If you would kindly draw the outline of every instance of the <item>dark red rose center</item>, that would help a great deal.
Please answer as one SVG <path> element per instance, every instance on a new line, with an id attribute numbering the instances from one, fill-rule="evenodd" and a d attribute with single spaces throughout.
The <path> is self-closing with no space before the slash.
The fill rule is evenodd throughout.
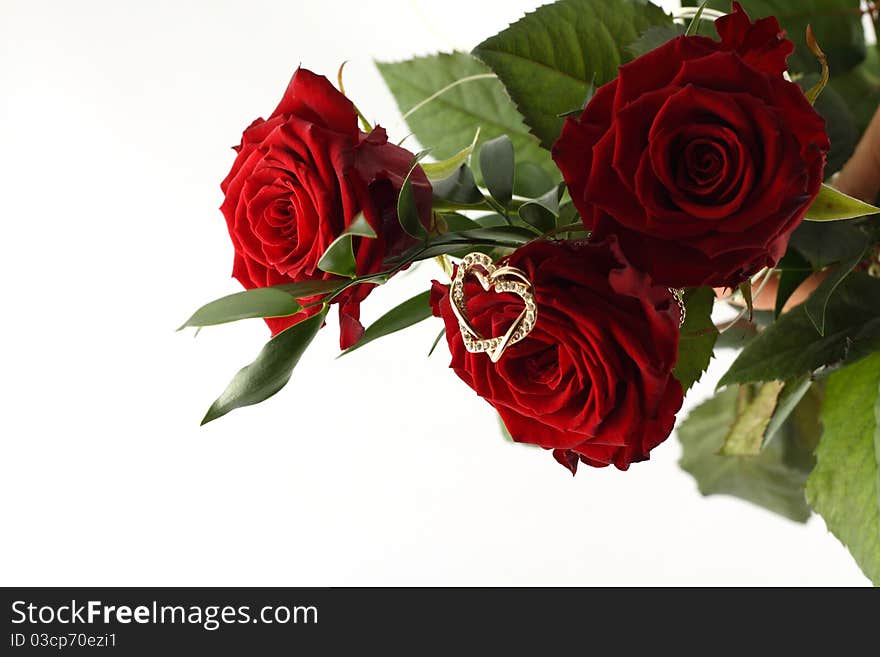
<path id="1" fill-rule="evenodd" d="M 552 387 L 558 382 L 559 376 L 559 369 L 558 350 L 556 345 L 546 345 L 543 349 L 530 355 L 524 359 L 524 363 L 525 373 L 529 380 L 537 384 L 546 385 Z"/>
<path id="2" fill-rule="evenodd" d="M 271 227 L 277 229 L 278 234 L 288 239 L 295 238 L 296 232 L 296 213 L 294 204 L 295 198 L 285 198 L 281 197 L 272 202 L 268 207 L 264 217 L 267 224 Z"/>
<path id="3" fill-rule="evenodd" d="M 724 149 L 719 145 L 707 139 L 697 139 L 687 144 L 682 165 L 679 173 L 679 177 L 685 177 L 695 185 L 706 186 L 716 181 L 723 174 L 723 170 L 726 164 L 726 155 Z"/>
<path id="4" fill-rule="evenodd" d="M 671 205 L 686 213 L 689 218 L 716 220 L 723 218 L 738 208 L 751 190 L 755 174 L 754 166 L 749 151 L 732 128 L 724 124 L 719 117 L 711 117 L 707 122 L 662 130 L 651 140 L 650 151 L 653 171 Z"/>

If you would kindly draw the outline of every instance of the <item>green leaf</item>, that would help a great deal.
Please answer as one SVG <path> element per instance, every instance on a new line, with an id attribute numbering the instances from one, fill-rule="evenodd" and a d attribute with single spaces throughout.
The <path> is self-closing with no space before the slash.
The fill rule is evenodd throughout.
<path id="1" fill-rule="evenodd" d="M 246 366 L 237 373 L 225 390 L 211 406 L 201 423 L 203 425 L 220 417 L 237 408 L 258 403 L 274 395 L 285 386 L 299 360 L 323 324 L 329 308 L 326 304 L 320 312 L 292 326 L 273 337 L 263 348 L 253 363 Z"/>
<path id="2" fill-rule="evenodd" d="M 459 213 L 442 213 L 441 215 L 444 228 L 441 232 L 445 233 L 452 232 L 458 232 L 481 228 L 481 225 L 474 220 Z"/>
<path id="3" fill-rule="evenodd" d="M 806 221 L 822 222 L 856 218 L 880 213 L 879 208 L 843 193 L 824 183 L 818 195 L 810 206 L 805 217 Z"/>
<path id="4" fill-rule="evenodd" d="M 562 204 L 559 209 L 559 224 L 563 226 L 572 224 L 582 221 L 574 205 L 571 201 Z"/>
<path id="5" fill-rule="evenodd" d="M 809 263 L 795 249 L 789 249 L 785 256 L 778 262 L 776 267 L 779 271 L 774 313 L 774 317 L 778 318 L 790 297 L 813 272 Z"/>
<path id="6" fill-rule="evenodd" d="M 804 303 L 804 310 L 820 335 L 825 335 L 825 319 L 828 302 L 834 292 L 862 259 L 864 250 L 851 257 L 846 261 L 839 264 L 810 296 Z"/>
<path id="7" fill-rule="evenodd" d="M 329 293 L 344 285 L 344 281 L 334 280 L 316 280 L 248 290 L 223 297 L 208 303 L 197 310 L 178 330 L 188 327 L 200 327 L 216 325 L 251 318 L 281 317 L 293 315 L 301 311 L 302 307 L 298 300 Z"/>
<path id="8" fill-rule="evenodd" d="M 849 347 L 847 354 L 847 361 L 854 362 L 875 352 L 880 351 L 880 318 L 867 323 L 856 335 Z"/>
<path id="9" fill-rule="evenodd" d="M 876 47 L 871 47 L 864 62 L 852 69 L 840 75 L 834 60 L 831 60 L 832 77 L 828 89 L 832 89 L 840 95 L 849 111 L 853 117 L 858 134 L 864 132 L 872 119 L 880 103 L 880 53 Z M 828 128 L 830 137 L 835 126 L 831 123 Z M 839 169 L 826 169 L 829 173 Z M 834 150 L 834 144 L 832 140 L 832 153 Z"/>
<path id="10" fill-rule="evenodd" d="M 850 223 L 830 223 L 826 224 L 803 222 L 793 233 L 789 243 L 792 248 L 806 259 L 817 272 L 832 264 L 845 261 L 857 254 L 863 252 L 868 243 L 868 238 L 864 232 Z"/>
<path id="11" fill-rule="evenodd" d="M 356 263 L 353 240 L 357 237 L 372 239 L 376 238 L 376 233 L 367 221 L 362 211 L 353 220 L 347 229 L 336 238 L 325 251 L 318 263 L 318 268 L 323 271 L 345 277 L 352 278 L 356 276 Z"/>
<path id="12" fill-rule="evenodd" d="M 729 388 L 695 408 L 678 427 L 677 434 L 682 446 L 680 466 L 694 477 L 702 495 L 724 494 L 738 497 L 799 522 L 805 522 L 811 513 L 805 502 L 803 489 L 806 477 L 812 464 L 809 450 L 803 447 L 794 428 L 787 424 L 785 433 L 769 444 L 757 456 L 725 456 L 718 453 L 724 440 L 737 418 L 739 392 L 737 388 Z"/>
<path id="13" fill-rule="evenodd" d="M 654 25 L 645 30 L 638 39 L 626 47 L 627 51 L 634 57 L 638 57 L 654 50 L 685 33 L 685 28 L 680 25 L 675 24 L 671 25 Z"/>
<path id="14" fill-rule="evenodd" d="M 714 347 L 718 349 L 741 349 L 752 339 L 758 335 L 758 328 L 755 323 L 740 319 L 720 333 Z"/>
<path id="15" fill-rule="evenodd" d="M 433 342 L 431 347 L 427 355 L 429 358 L 433 354 L 441 340 L 445 335 L 445 328 L 443 328 L 438 334 Z"/>
<path id="16" fill-rule="evenodd" d="M 400 189 L 397 205 L 398 221 L 405 232 L 413 237 L 422 238 L 426 236 L 427 232 L 421 220 L 412 187 L 412 174 L 423 158 L 429 153 L 427 149 L 416 154 L 410 169 Z"/>
<path id="17" fill-rule="evenodd" d="M 785 383 L 784 387 L 778 397 L 775 409 L 763 435 L 761 445 L 762 447 L 774 437 L 801 401 L 812 385 L 812 381 L 809 376 L 805 375 L 797 379 Z"/>
<path id="18" fill-rule="evenodd" d="M 492 213 L 490 214 L 482 215 L 475 220 L 479 227 L 488 228 L 493 228 L 500 227 L 502 230 L 509 226 L 508 221 L 501 215 L 497 213 Z"/>
<path id="19" fill-rule="evenodd" d="M 694 16 L 691 20 L 685 32 L 685 36 L 693 36 L 698 33 L 703 12 L 710 0 L 703 0 L 699 6 Z"/>
<path id="20" fill-rule="evenodd" d="M 536 198 L 551 190 L 557 183 L 544 169 L 532 162 L 522 162 L 516 164 L 514 187 L 513 191 L 516 195 L 527 198 Z"/>
<path id="21" fill-rule="evenodd" d="M 445 180 L 458 172 L 462 166 L 467 164 L 474 150 L 479 138 L 480 130 L 478 128 L 470 145 L 461 150 L 449 158 L 436 162 L 428 163 L 422 163 L 421 166 L 427 178 L 432 182 Z"/>
<path id="22" fill-rule="evenodd" d="M 446 179 L 434 181 L 432 185 L 432 190 L 435 209 L 441 210 L 449 204 L 453 207 L 457 208 L 462 205 L 474 205 L 476 209 L 485 204 L 485 199 L 477 186 L 471 168 L 463 164 L 459 169 Z"/>
<path id="23" fill-rule="evenodd" d="M 880 330 L 880 279 L 874 279 L 857 271 L 846 278 L 828 302 L 826 313 L 825 335 L 819 335 L 802 304 L 783 315 L 748 344 L 719 383 L 719 387 L 735 383 L 793 379 L 821 368 L 864 354 L 864 343 L 874 344 Z"/>
<path id="24" fill-rule="evenodd" d="M 753 456 L 759 454 L 763 445 L 765 433 L 776 408 L 778 398 L 784 386 L 784 382 L 770 381 L 759 386 L 756 390 L 752 391 L 750 386 L 740 386 L 738 393 L 738 410 L 736 418 L 726 436 L 719 453 L 728 456 Z"/>
<path id="25" fill-rule="evenodd" d="M 816 59 L 807 47 L 805 38 L 806 26 L 810 24 L 830 63 L 832 75 L 850 69 L 865 58 L 866 48 L 858 0 L 739 0 L 752 20 L 770 16 L 777 17 L 788 38 L 795 41 L 796 51 L 788 60 L 790 70 L 796 73 L 813 73 L 816 68 Z M 707 7 L 725 12 L 731 11 L 731 0 L 711 0 Z M 683 0 L 682 5 L 695 6 L 700 4 L 700 0 Z"/>
<path id="26" fill-rule="evenodd" d="M 359 341 L 340 355 L 345 355 L 377 339 L 412 326 L 432 316 L 432 310 L 429 302 L 430 292 L 426 291 L 415 296 L 397 306 L 386 313 L 368 327 Z"/>
<path id="27" fill-rule="evenodd" d="M 559 134 L 564 120 L 560 115 L 580 106 L 593 80 L 597 86 L 607 83 L 618 75 L 617 67 L 631 58 L 627 48 L 650 25 L 671 25 L 671 18 L 655 5 L 640 0 L 561 0 L 552 4 L 542 6 L 476 47 L 473 52 L 495 72 L 504 84 L 532 131 L 548 150 Z"/>
<path id="28" fill-rule="evenodd" d="M 571 117 L 579 117 L 584 111 L 596 92 L 595 81 L 595 76 L 589 86 L 583 101 L 579 106 L 557 116 L 563 119 Z"/>
<path id="29" fill-rule="evenodd" d="M 518 213 L 521 219 L 526 223 L 533 226 L 542 234 L 550 231 L 556 227 L 560 209 L 559 202 L 564 190 L 561 185 L 548 191 L 539 197 L 520 206 Z"/>
<path id="30" fill-rule="evenodd" d="M 556 215 L 543 204 L 535 202 L 529 202 L 522 205 L 518 211 L 519 217 L 526 223 L 535 227 L 537 231 L 541 234 L 547 233 L 556 227 Z"/>
<path id="31" fill-rule="evenodd" d="M 828 380 L 822 415 L 823 434 L 816 453 L 817 465 L 807 483 L 807 497 L 810 504 L 824 519 L 830 531 L 847 547 L 862 570 L 876 585 L 880 585 L 880 352 L 832 374 Z"/>
<path id="32" fill-rule="evenodd" d="M 698 381 L 706 370 L 713 355 L 714 346 L 719 334 L 711 318 L 715 297 L 714 291 L 708 286 L 689 290 L 684 297 L 686 312 L 685 322 L 680 332 L 678 359 L 673 373 L 686 392 Z"/>
<path id="33" fill-rule="evenodd" d="M 774 316 L 778 318 L 784 308 L 786 303 L 801 284 L 809 278 L 812 272 L 799 270 L 786 270 L 779 273 L 777 293 L 774 311 Z"/>
<path id="34" fill-rule="evenodd" d="M 480 150 L 480 167 L 487 187 L 492 197 L 502 205 L 506 208 L 512 199 L 515 169 L 513 145 L 508 136 L 502 135 L 484 143 Z"/>
<path id="35" fill-rule="evenodd" d="M 859 138 L 860 132 L 856 124 L 856 120 L 847 102 L 833 86 L 829 84 L 816 101 L 814 108 L 825 120 L 826 128 L 831 144 L 831 148 L 828 154 L 825 170 L 826 178 L 840 170 L 852 155 Z M 798 79 L 797 82 L 805 92 L 819 82 L 819 74 L 809 74 Z"/>
<path id="36" fill-rule="evenodd" d="M 376 62 L 377 67 L 404 116 L 415 107 L 420 107 L 406 117 L 406 123 L 421 144 L 431 147 L 434 158 L 448 158 L 457 153 L 463 144 L 471 140 L 476 129 L 480 129 L 479 144 L 503 134 L 508 135 L 513 143 L 517 162 L 533 162 L 540 166 L 557 181 L 562 177 L 546 150 L 541 148 L 536 138 L 532 135 L 501 83 L 486 66 L 467 53 L 456 52 L 420 57 L 403 62 L 387 63 Z M 422 105 L 427 98 L 433 99 Z"/>

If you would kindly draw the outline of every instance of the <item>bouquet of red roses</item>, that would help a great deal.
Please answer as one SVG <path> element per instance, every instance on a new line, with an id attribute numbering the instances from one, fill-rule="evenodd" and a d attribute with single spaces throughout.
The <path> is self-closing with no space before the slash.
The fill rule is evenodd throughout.
<path id="1" fill-rule="evenodd" d="M 702 492 L 737 495 L 799 521 L 818 511 L 875 583 L 880 580 L 880 224 L 872 217 L 877 186 L 851 190 L 854 197 L 823 181 L 850 160 L 880 98 L 875 51 L 867 53 L 857 0 L 814 1 L 847 11 L 805 11 L 783 22 L 769 15 L 754 22 L 738 2 L 686 9 L 675 19 L 645 0 L 562 0 L 539 8 L 466 54 L 458 52 L 378 65 L 422 151 L 415 154 L 392 140 L 345 95 L 340 67 L 337 85 L 302 67 L 295 72 L 276 110 L 245 129 L 231 171 L 222 183 L 224 216 L 235 251 L 232 275 L 247 289 L 202 306 L 184 325 L 197 327 L 263 317 L 274 335 L 210 407 L 203 423 L 272 396 L 288 382 L 297 361 L 336 308 L 341 349 L 348 352 L 426 319 L 439 316 L 454 372 L 497 411 L 511 440 L 545 447 L 572 474 L 582 465 L 627 469 L 670 436 L 685 393 L 703 374 L 716 348 L 741 350 L 713 397 L 679 424 L 684 468 L 695 476 Z M 360 306 L 374 288 L 415 263 L 433 258 L 441 266 L 432 288 L 396 306 L 367 328 L 360 323 Z M 717 306 L 736 307 L 736 316 L 717 326 L 711 314 Z M 775 3 L 754 0 L 754 14 L 768 13 Z"/>

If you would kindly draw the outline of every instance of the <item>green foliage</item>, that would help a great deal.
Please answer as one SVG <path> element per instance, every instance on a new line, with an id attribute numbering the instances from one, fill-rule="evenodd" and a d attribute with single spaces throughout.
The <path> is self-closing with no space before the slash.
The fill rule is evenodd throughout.
<path id="1" fill-rule="evenodd" d="M 880 209 L 872 205 L 847 195 L 824 183 L 821 190 L 808 209 L 805 218 L 808 221 L 816 222 L 835 221 L 855 218 L 880 213 Z"/>
<path id="2" fill-rule="evenodd" d="M 810 427 L 816 425 L 817 402 L 813 399 L 805 400 L 796 409 L 799 417 L 806 417 L 800 423 L 791 418 L 784 424 L 778 437 L 767 445 L 759 454 L 751 456 L 726 456 L 719 453 L 726 436 L 730 433 L 743 408 L 748 405 L 749 396 L 732 386 L 695 408 L 679 426 L 677 432 L 683 450 L 680 466 L 694 477 L 702 495 L 724 494 L 738 497 L 799 522 L 805 522 L 810 514 L 803 491 L 806 478 L 813 465 Z"/>
<path id="3" fill-rule="evenodd" d="M 852 69 L 839 75 L 835 75 L 834 64 L 831 64 L 832 74 L 830 88 L 834 89 L 845 102 L 854 119 L 856 128 L 859 134 L 865 131 L 880 104 L 880 53 L 876 47 L 871 47 L 864 62 Z"/>
<path id="4" fill-rule="evenodd" d="M 814 384 L 810 378 L 805 375 L 797 379 L 785 383 L 783 388 L 778 395 L 772 416 L 763 433 L 761 445 L 762 447 L 773 438 L 788 419 L 801 401 Z"/>
<path id="5" fill-rule="evenodd" d="M 429 302 L 430 292 L 426 291 L 411 298 L 392 309 L 379 318 L 365 330 L 364 334 L 356 344 L 345 351 L 342 355 L 352 352 L 375 340 L 412 326 L 432 316 L 432 310 Z"/>
<path id="6" fill-rule="evenodd" d="M 445 179 L 432 181 L 432 190 L 435 209 L 442 210 L 445 204 L 449 204 L 453 207 L 471 205 L 478 206 L 484 203 L 485 199 L 478 188 L 471 167 L 464 165 Z"/>
<path id="7" fill-rule="evenodd" d="M 804 311 L 820 335 L 825 335 L 825 316 L 829 300 L 839 286 L 861 260 L 864 252 L 859 252 L 847 260 L 838 264 L 821 284 L 810 296 L 804 304 Z"/>
<path id="8" fill-rule="evenodd" d="M 500 81 L 492 75 L 488 68 L 469 54 L 456 52 L 414 58 L 406 61 L 389 63 L 376 62 L 377 67 L 401 110 L 405 114 L 431 97 L 437 95 L 409 115 L 406 120 L 410 129 L 422 145 L 431 147 L 433 156 L 440 159 L 453 156 L 461 149 L 461 145 L 471 141 L 476 130 L 480 129 L 479 144 L 504 134 L 508 135 L 512 141 L 518 162 L 532 162 L 538 164 L 557 181 L 561 177 L 549 155 L 531 134 Z M 454 84 L 467 78 L 472 78 L 467 81 Z"/>
<path id="9" fill-rule="evenodd" d="M 516 166 L 514 186 L 514 194 L 528 198 L 535 198 L 540 196 L 547 192 L 552 188 L 556 186 L 556 180 L 543 169 L 539 166 L 531 162 L 518 162 Z"/>
<path id="10" fill-rule="evenodd" d="M 640 0 L 561 0 L 552 4 L 542 6 L 476 47 L 473 52 L 495 72 L 504 84 L 532 131 L 548 150 L 559 134 L 564 120 L 561 115 L 581 105 L 592 84 L 601 85 L 617 77 L 617 67 L 632 57 L 628 47 L 651 25 L 671 25 L 671 18 L 655 5 Z"/>
<path id="11" fill-rule="evenodd" d="M 318 268 L 326 272 L 350 278 L 356 277 L 356 263 L 353 240 L 357 238 L 376 239 L 376 233 L 367 221 L 362 211 L 351 223 L 348 228 L 335 239 L 326 250 L 318 262 Z"/>
<path id="12" fill-rule="evenodd" d="M 397 207 L 398 220 L 404 231 L 412 237 L 421 238 L 426 237 L 427 231 L 422 223 L 412 187 L 412 175 L 420 160 L 428 154 L 429 150 L 424 150 L 415 155 L 412 165 L 402 185 L 398 196 Z"/>
<path id="13" fill-rule="evenodd" d="M 841 169 L 851 156 L 854 151 L 860 135 L 860 131 L 856 123 L 856 119 L 847 102 L 833 86 L 827 86 L 814 104 L 814 109 L 826 120 L 826 128 L 831 144 L 831 148 L 828 154 L 825 175 L 826 179 Z M 818 74 L 810 74 L 797 80 L 798 84 L 806 91 L 818 82 L 820 78 Z"/>
<path id="14" fill-rule="evenodd" d="M 655 25 L 650 27 L 643 32 L 640 37 L 626 47 L 626 49 L 633 58 L 641 56 L 667 43 L 673 39 L 685 34 L 685 27 L 677 24 L 670 25 Z"/>
<path id="15" fill-rule="evenodd" d="M 561 185 L 551 189 L 539 197 L 523 204 L 519 209 L 519 217 L 527 224 L 535 227 L 539 234 L 543 234 L 553 230 L 558 224 L 560 213 L 560 202 L 565 188 Z"/>
<path id="16" fill-rule="evenodd" d="M 880 585 L 880 352 L 838 371 L 829 376 L 822 416 L 824 431 L 817 452 L 817 466 L 807 482 L 807 497 L 811 506 L 823 517 L 829 529 L 849 550 L 863 571 L 876 585 Z"/>
<path id="17" fill-rule="evenodd" d="M 856 254 L 864 251 L 868 243 L 868 238 L 862 230 L 851 222 L 845 222 L 825 224 L 820 223 L 804 222 L 795 230 L 790 240 L 790 247 L 808 261 L 814 270 L 818 271 L 830 265 L 848 260 Z"/>
<path id="18" fill-rule="evenodd" d="M 702 0 L 698 7 L 696 12 L 685 31 L 685 36 L 693 36 L 698 34 L 701 23 L 701 20 L 704 10 L 708 4 L 709 0 Z"/>
<path id="19" fill-rule="evenodd" d="M 777 264 L 777 269 L 779 270 L 777 292 L 774 311 L 774 317 L 779 317 L 786 303 L 801 284 L 813 274 L 812 267 L 797 250 L 789 249 L 785 256 Z"/>
<path id="20" fill-rule="evenodd" d="M 202 421 L 203 425 L 220 417 L 237 408 L 259 403 L 272 396 L 285 386 L 305 350 L 312 341 L 323 324 L 330 306 L 324 306 L 320 312 L 292 326 L 273 337 L 263 348 L 255 360 L 238 372 L 221 395 L 215 400 Z"/>
<path id="21" fill-rule="evenodd" d="M 758 386 L 752 392 L 748 386 L 741 387 L 739 391 L 741 398 L 747 393 L 748 398 L 741 401 L 736 418 L 726 436 L 719 453 L 726 456 L 753 456 L 759 454 L 764 443 L 764 436 L 776 408 L 779 396 L 784 386 L 783 382 L 771 381 Z"/>
<path id="22" fill-rule="evenodd" d="M 303 309 L 298 300 L 330 293 L 342 287 L 346 282 L 337 280 L 316 280 L 247 290 L 217 299 L 199 308 L 178 330 L 188 327 L 201 327 L 221 324 L 251 318 L 280 317 L 294 315 Z"/>
<path id="23" fill-rule="evenodd" d="M 824 335 L 820 335 L 806 312 L 803 304 L 782 315 L 778 320 L 749 342 L 720 382 L 719 386 L 740 383 L 792 379 L 830 365 L 864 356 L 875 346 L 880 335 L 880 279 L 875 279 L 857 271 L 847 277 L 827 303 Z"/>
<path id="24" fill-rule="evenodd" d="M 513 193 L 515 170 L 515 157 L 513 145 L 508 135 L 502 135 L 484 143 L 480 150 L 479 160 L 483 178 L 492 197 L 505 207 L 510 203 Z"/>
<path id="25" fill-rule="evenodd" d="M 468 146 L 462 149 L 450 157 L 436 162 L 422 162 L 421 167 L 426 176 L 432 183 L 446 179 L 453 175 L 463 166 L 469 163 L 472 154 L 479 138 L 479 128 L 475 133 L 473 140 Z"/>
<path id="26" fill-rule="evenodd" d="M 685 324 L 681 326 L 678 357 L 674 371 L 674 375 L 679 381 L 686 392 L 702 375 L 706 370 L 712 357 L 714 346 L 719 335 L 711 317 L 715 296 L 714 289 L 707 287 L 691 289 L 686 293 L 684 299 L 686 310 Z"/>
<path id="27" fill-rule="evenodd" d="M 429 358 L 433 354 L 441 340 L 445 337 L 445 328 L 443 328 L 438 334 L 432 343 L 431 347 L 427 355 Z"/>

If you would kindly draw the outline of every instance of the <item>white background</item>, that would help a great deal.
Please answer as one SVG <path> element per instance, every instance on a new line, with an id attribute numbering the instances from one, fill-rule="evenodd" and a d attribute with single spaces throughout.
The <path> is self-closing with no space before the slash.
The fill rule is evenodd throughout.
<path id="1" fill-rule="evenodd" d="M 407 132 L 370 59 L 399 59 L 440 49 L 469 48 L 535 6 L 529 1 L 259 2 L 0 2 L 0 197 L 2 201 L 2 338 L 0 500 L 0 583 L 7 585 L 327 585 L 358 584 L 591 585 L 863 585 L 867 581 L 818 517 L 804 527 L 730 497 L 701 498 L 692 479 L 678 468 L 679 447 L 674 437 L 627 473 L 583 467 L 574 479 L 545 452 L 502 440 L 492 410 L 449 371 L 446 348 L 425 359 L 440 322 L 433 320 L 337 361 L 335 319 L 322 331 L 286 389 L 266 403 L 234 413 L 204 428 L 197 426 L 208 405 L 241 366 L 252 360 L 269 334 L 260 320 L 204 330 L 198 337 L 173 331 L 200 303 L 240 289 L 230 277 L 232 252 L 221 213 L 219 184 L 234 159 L 230 148 L 253 118 L 270 114 L 298 63 L 332 77 L 345 58 L 348 92 L 369 117 L 388 127 L 395 141 Z M 363 310 L 368 321 L 440 275 L 429 262 L 372 295 Z M 687 409 L 709 393 L 724 363 L 688 398 Z"/>

